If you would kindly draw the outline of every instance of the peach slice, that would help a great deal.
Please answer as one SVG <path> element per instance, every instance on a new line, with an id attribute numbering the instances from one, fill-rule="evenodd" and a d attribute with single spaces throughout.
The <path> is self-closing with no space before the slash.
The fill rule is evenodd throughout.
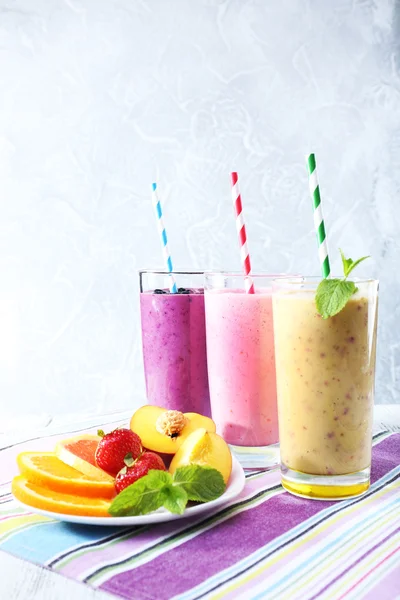
<path id="1" fill-rule="evenodd" d="M 172 460 L 170 465 L 169 472 L 173 474 L 178 467 L 186 466 L 191 464 L 195 464 L 212 467 L 218 470 L 222 475 L 225 483 L 228 482 L 232 469 L 232 456 L 229 447 L 222 437 L 215 433 L 207 431 L 203 428 L 199 428 L 190 434 L 181 445 Z"/>
<path id="2" fill-rule="evenodd" d="M 159 453 L 170 454 L 175 454 L 183 442 L 191 433 L 199 428 L 204 428 L 205 430 L 215 432 L 216 428 L 215 423 L 209 418 L 196 413 L 182 413 L 178 411 L 171 411 L 160 407 L 149 405 L 145 405 L 138 409 L 133 415 L 130 422 L 130 427 L 141 439 L 143 446 L 148 449 Z"/>

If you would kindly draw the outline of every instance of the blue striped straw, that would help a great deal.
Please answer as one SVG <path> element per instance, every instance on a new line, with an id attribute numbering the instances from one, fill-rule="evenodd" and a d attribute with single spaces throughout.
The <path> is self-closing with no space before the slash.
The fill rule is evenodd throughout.
<path id="1" fill-rule="evenodd" d="M 173 273 L 173 267 L 171 257 L 169 253 L 168 246 L 167 236 L 165 227 L 163 221 L 163 217 L 161 205 L 157 192 L 157 184 L 153 182 L 152 187 L 152 198 L 155 211 L 157 219 L 158 228 L 161 241 L 164 259 L 167 269 L 170 274 L 170 293 L 177 293 L 177 288 L 175 280 Z"/>

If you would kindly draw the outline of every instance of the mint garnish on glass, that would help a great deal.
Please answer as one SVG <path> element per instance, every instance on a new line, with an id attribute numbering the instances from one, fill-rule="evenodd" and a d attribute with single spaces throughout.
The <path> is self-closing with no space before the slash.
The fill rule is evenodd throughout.
<path id="1" fill-rule="evenodd" d="M 163 507 L 172 513 L 183 514 L 188 501 L 207 502 L 215 499 L 222 495 L 226 487 L 221 473 L 213 468 L 194 464 L 178 468 L 173 475 L 167 472 L 159 470 L 151 470 L 143 477 L 123 490 L 112 502 L 108 512 L 113 516 L 132 516 L 143 515 Z"/>
<path id="2" fill-rule="evenodd" d="M 319 314 L 325 319 L 333 316 L 339 313 L 345 306 L 352 295 L 356 293 L 358 289 L 354 282 L 346 280 L 355 267 L 368 258 L 370 256 L 365 256 L 355 261 L 350 258 L 346 258 L 340 248 L 344 274 L 344 279 L 323 279 L 318 286 L 315 299 L 316 307 Z"/>

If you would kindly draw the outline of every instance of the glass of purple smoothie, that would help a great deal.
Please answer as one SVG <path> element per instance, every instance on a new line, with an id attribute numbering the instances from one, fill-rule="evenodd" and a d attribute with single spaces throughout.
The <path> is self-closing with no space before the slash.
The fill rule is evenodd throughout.
<path id="1" fill-rule="evenodd" d="M 203 272 L 173 272 L 178 288 L 178 293 L 170 293 L 171 275 L 166 271 L 158 270 L 141 270 L 139 274 L 140 280 L 140 302 L 143 354 L 147 399 L 149 404 L 184 412 L 196 412 L 210 417 L 210 403 L 207 370 Z"/>

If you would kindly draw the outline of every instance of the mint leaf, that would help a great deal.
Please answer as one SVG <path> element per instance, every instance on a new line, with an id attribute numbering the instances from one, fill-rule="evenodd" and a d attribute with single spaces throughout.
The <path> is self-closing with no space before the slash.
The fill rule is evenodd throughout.
<path id="1" fill-rule="evenodd" d="M 341 249 L 339 249 L 341 254 L 342 261 L 344 274 L 345 275 L 345 279 L 347 279 L 348 275 L 353 271 L 355 267 L 368 258 L 370 258 L 370 256 L 365 256 L 355 261 L 354 261 L 350 258 L 346 259 L 345 255 Z"/>
<path id="2" fill-rule="evenodd" d="M 352 263 L 353 265 L 353 261 L 351 258 L 347 259 L 346 258 L 342 250 L 339 248 L 340 253 L 341 255 L 343 267 L 344 276 L 347 277 L 350 272 L 351 268 Z"/>
<path id="3" fill-rule="evenodd" d="M 188 497 L 186 492 L 183 487 L 180 487 L 176 485 L 165 485 L 162 489 L 160 493 L 162 498 L 162 505 L 168 510 L 173 513 L 178 514 L 183 514 L 185 508 L 188 501 Z"/>
<path id="4" fill-rule="evenodd" d="M 143 515 L 156 510 L 163 506 L 163 496 L 161 491 L 164 486 L 172 484 L 172 477 L 168 472 L 159 470 L 150 470 L 148 474 L 126 488 L 114 499 L 109 508 L 109 513 L 113 516 L 130 516 Z"/>
<path id="5" fill-rule="evenodd" d="M 325 319 L 334 316 L 342 310 L 352 295 L 358 290 L 354 282 L 337 279 L 323 279 L 318 286 L 315 299 L 317 309 L 320 315 Z"/>
<path id="6" fill-rule="evenodd" d="M 319 314 L 325 319 L 334 316 L 342 310 L 352 295 L 359 291 L 354 282 L 347 281 L 348 276 L 358 265 L 370 256 L 365 256 L 355 261 L 350 258 L 346 258 L 342 250 L 339 248 L 342 260 L 344 275 L 344 279 L 324 279 L 318 286 L 315 299 L 316 307 Z"/>
<path id="7" fill-rule="evenodd" d="M 185 490 L 189 500 L 200 502 L 207 502 L 218 498 L 225 490 L 225 484 L 221 473 L 217 470 L 211 467 L 192 464 L 184 467 L 179 467 L 175 472 L 173 476 L 173 481 Z"/>

